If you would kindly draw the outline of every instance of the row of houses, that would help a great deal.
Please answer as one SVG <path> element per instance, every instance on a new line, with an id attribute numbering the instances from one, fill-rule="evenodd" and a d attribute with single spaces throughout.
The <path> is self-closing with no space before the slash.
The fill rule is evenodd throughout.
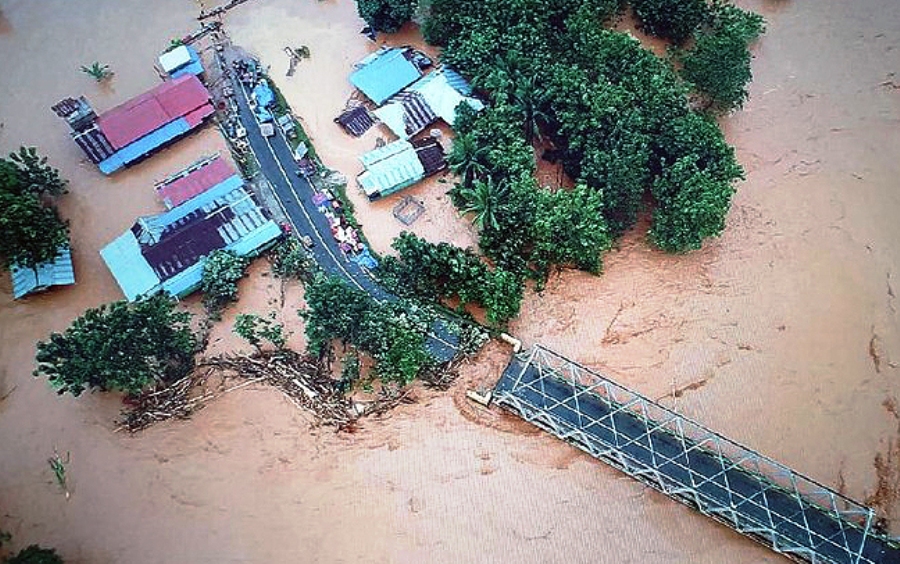
<path id="1" fill-rule="evenodd" d="M 446 168 L 443 149 L 439 142 L 431 136 L 415 139 L 430 126 L 441 120 L 452 128 L 456 122 L 457 109 L 464 103 L 477 112 L 484 108 L 483 103 L 472 95 L 472 88 L 461 75 L 449 67 L 443 66 L 425 74 L 432 62 L 420 53 L 408 47 L 383 47 L 360 61 L 349 77 L 350 82 L 377 107 L 371 111 L 363 105 L 348 109 L 334 120 L 353 136 L 360 136 L 376 122 L 382 123 L 399 139 L 360 157 L 365 170 L 358 177 L 358 184 L 370 200 L 375 200 L 411 186 L 426 177 Z"/>
<path id="2" fill-rule="evenodd" d="M 161 291 L 177 297 L 184 297 L 199 288 L 206 259 L 214 250 L 229 250 L 241 256 L 255 257 L 272 246 L 282 234 L 281 228 L 258 202 L 241 177 L 228 162 L 219 156 L 204 158 L 156 185 L 156 193 L 167 209 L 164 213 L 140 217 L 130 228 L 99 252 L 129 302 Z"/>
<path id="3" fill-rule="evenodd" d="M 258 202 L 242 178 L 226 160 L 217 155 L 204 158 L 158 183 L 155 188 L 166 212 L 141 217 L 127 230 L 101 250 L 100 254 L 128 301 L 161 291 L 180 298 L 194 292 L 201 284 L 203 268 L 208 256 L 215 250 L 228 250 L 242 256 L 256 256 L 274 244 L 283 232 Z M 200 80 L 204 70 L 198 54 L 192 47 L 181 45 L 160 55 L 159 66 L 170 78 L 150 90 L 98 115 L 84 97 L 65 99 L 52 108 L 71 128 L 71 136 L 85 154 L 106 175 L 139 161 L 197 128 L 214 113 L 209 92 Z M 55 260 L 32 269 L 12 268 L 13 293 L 16 299 L 56 285 L 72 284 L 75 280 L 70 249 L 63 249 Z"/>

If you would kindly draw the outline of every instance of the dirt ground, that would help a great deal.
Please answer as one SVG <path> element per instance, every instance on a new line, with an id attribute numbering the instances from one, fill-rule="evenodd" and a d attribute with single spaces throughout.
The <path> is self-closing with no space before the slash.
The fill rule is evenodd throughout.
<path id="1" fill-rule="evenodd" d="M 13 533 L 16 548 L 35 541 L 50 545 L 75 564 L 205 562 L 722 562 L 781 562 L 781 558 L 511 418 L 464 401 L 465 387 L 497 378 L 509 349 L 493 344 L 464 369 L 458 386 L 444 395 L 420 391 L 419 400 L 346 436 L 310 427 L 310 420 L 271 389 L 247 389 L 227 395 L 186 422 L 166 423 L 134 437 L 112 433 L 119 400 L 110 396 L 56 397 L 43 381 L 31 377 L 35 342 L 65 327 L 86 308 L 122 297 L 97 252 L 141 215 L 159 211 L 152 182 L 225 145 L 212 127 L 111 178 L 101 176 L 67 137 L 65 124 L 48 109 L 61 98 L 84 93 L 101 111 L 156 84 L 153 61 L 170 40 L 195 29 L 197 8 L 216 4 L 183 0 L 95 2 L 0 0 L 0 152 L 36 144 L 72 183 L 60 209 L 71 222 L 78 284 L 20 302 L 12 302 L 8 277 L 0 278 L 0 527 Z M 747 0 L 740 3 L 766 15 L 770 28 L 756 49 L 751 99 L 744 109 L 722 123 L 749 175 L 738 191 L 725 234 L 696 253 L 672 258 L 648 248 L 640 225 L 606 257 L 603 277 L 566 272 L 554 278 L 542 294 L 529 293 L 511 331 L 529 344 L 539 342 L 675 407 L 703 423 L 848 494 L 877 505 L 897 531 L 900 449 L 897 289 L 900 266 L 896 151 L 893 146 L 900 117 L 900 6 L 892 0 L 802 2 Z M 352 179 L 361 168 L 356 157 L 388 134 L 376 128 L 358 140 L 347 136 L 332 121 L 352 93 L 346 78 L 354 62 L 378 46 L 357 33 L 363 27 L 350 0 L 251 0 L 225 18 L 234 42 L 263 57 L 327 163 Z M 242 298 L 211 335 L 214 353 L 246 346 L 231 335 L 230 324 L 237 312 L 277 313 L 302 347 L 302 289 L 288 286 L 282 303 L 280 284 L 259 261 L 241 287 Z M 427 213 L 411 227 L 422 237 L 473 246 L 476 235 L 443 195 L 449 185 L 435 179 L 405 192 L 424 201 Z M 398 195 L 370 205 L 351 187 L 358 214 L 375 249 L 383 253 L 403 227 L 390 214 Z M 47 463 L 54 449 L 71 453 L 69 501 L 56 489 Z M 96 60 L 110 64 L 116 74 L 109 86 L 97 86 L 77 68 Z M 284 46 L 308 45 L 312 54 L 289 79 Z M 417 43 L 411 26 L 390 43 Z"/>

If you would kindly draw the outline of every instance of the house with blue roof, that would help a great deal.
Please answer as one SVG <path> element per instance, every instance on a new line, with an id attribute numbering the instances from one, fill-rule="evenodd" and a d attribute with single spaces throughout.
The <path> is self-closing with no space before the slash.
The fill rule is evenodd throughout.
<path id="1" fill-rule="evenodd" d="M 176 297 L 183 297 L 193 292 L 200 286 L 204 264 L 209 254 L 220 249 L 232 251 L 241 256 L 256 256 L 274 244 L 281 234 L 281 229 L 258 204 L 237 173 L 219 181 L 166 212 L 139 218 L 132 227 L 101 250 L 100 254 L 128 300 L 133 301 L 143 296 L 164 292 Z M 198 179 L 215 177 L 204 173 L 203 166 L 214 166 L 208 163 L 191 171 L 188 175 L 197 175 Z"/>
<path id="2" fill-rule="evenodd" d="M 458 73 L 448 66 L 444 66 L 422 77 L 394 96 L 385 104 L 373 112 L 398 138 L 404 139 L 414 136 L 436 121 L 442 120 L 451 127 L 455 126 L 457 110 L 461 104 L 466 104 L 476 112 L 481 111 L 484 107 L 483 102 L 473 96 L 471 85 Z"/>
<path id="3" fill-rule="evenodd" d="M 373 201 L 397 192 L 414 184 L 426 177 L 446 168 L 443 149 L 439 142 L 431 138 L 411 142 L 401 139 L 362 155 L 360 159 L 365 169 L 357 178 L 358 184 L 369 200 Z"/>
<path id="4" fill-rule="evenodd" d="M 420 56 L 413 50 L 407 47 L 383 47 L 361 60 L 349 77 L 350 82 L 378 106 L 418 79 L 423 74 L 416 62 Z"/>
<path id="5" fill-rule="evenodd" d="M 43 291 L 55 286 L 70 285 L 75 284 L 75 278 L 71 252 L 68 246 L 60 249 L 58 254 L 54 260 L 39 265 L 35 268 L 26 268 L 14 265 L 11 269 L 11 275 L 14 299 L 20 299 L 32 294 Z"/>

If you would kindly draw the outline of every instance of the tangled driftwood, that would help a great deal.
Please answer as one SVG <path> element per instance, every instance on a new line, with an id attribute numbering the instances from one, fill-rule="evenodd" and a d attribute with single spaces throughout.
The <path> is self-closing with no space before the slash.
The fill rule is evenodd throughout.
<path id="1" fill-rule="evenodd" d="M 327 359 L 316 359 L 288 350 L 258 352 L 254 355 L 228 355 L 203 360 L 191 375 L 169 384 L 159 386 L 137 396 L 129 397 L 126 403 L 129 407 L 123 412 L 118 429 L 136 432 L 167 419 L 186 419 L 217 397 L 255 383 L 264 383 L 275 387 L 296 407 L 313 413 L 319 423 L 335 427 L 340 430 L 352 430 L 359 417 L 383 415 L 401 403 L 412 403 L 414 399 L 410 389 L 398 390 L 383 389 L 380 397 L 362 407 L 355 406 L 342 392 L 337 381 L 331 377 Z M 211 385 L 212 376 L 222 377 L 218 385 Z"/>

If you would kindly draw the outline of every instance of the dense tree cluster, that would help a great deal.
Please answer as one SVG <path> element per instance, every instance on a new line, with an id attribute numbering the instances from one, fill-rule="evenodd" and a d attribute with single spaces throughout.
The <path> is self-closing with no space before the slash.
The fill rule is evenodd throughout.
<path id="1" fill-rule="evenodd" d="M 393 33 L 399 30 L 401 26 L 412 18 L 417 4 L 417 0 L 357 0 L 357 7 L 359 15 L 374 30 L 387 33 Z"/>
<path id="2" fill-rule="evenodd" d="M 706 0 L 629 0 L 642 29 L 649 34 L 670 40 L 676 44 L 681 44 L 690 38 L 699 25 L 709 16 L 709 7 Z"/>
<path id="3" fill-rule="evenodd" d="M 33 147 L 21 147 L 18 152 L 10 154 L 7 159 L 0 159 L 0 259 L 6 269 L 14 265 L 31 268 L 54 259 L 61 248 L 69 246 L 68 224 L 61 218 L 53 205 L 53 198 L 65 193 L 67 181 L 60 176 L 59 171 L 48 165 L 46 157 L 39 156 Z"/>
<path id="4" fill-rule="evenodd" d="M 684 78 L 694 86 L 704 99 L 705 106 L 717 113 L 724 113 L 741 108 L 748 96 L 747 87 L 752 78 L 749 44 L 756 40 L 764 31 L 764 19 L 758 15 L 726 4 L 717 6 L 710 16 L 709 21 L 697 34 L 695 44 L 691 49 L 679 54 Z"/>
<path id="5" fill-rule="evenodd" d="M 706 52 L 697 47 L 682 54 L 691 83 L 686 83 L 669 61 L 656 56 L 631 36 L 604 26 L 624 5 L 617 0 L 563 0 L 550 3 L 536 0 L 431 0 L 423 29 L 429 41 L 446 46 L 441 57 L 471 78 L 476 88 L 492 102 L 489 108 L 476 115 L 464 110 L 457 123 L 457 137 L 448 160 L 460 180 L 450 193 L 460 211 L 470 213 L 479 230 L 481 250 L 500 268 L 543 280 L 554 265 L 571 266 L 594 272 L 600 269 L 600 256 L 615 237 L 632 227 L 648 203 L 653 211 L 650 238 L 658 247 L 675 253 L 698 248 L 704 239 L 721 233 L 733 190 L 732 183 L 744 174 L 714 121 L 690 107 L 690 87 L 705 88 L 702 73 L 687 62 Z M 680 43 L 696 32 L 701 47 L 703 34 L 741 29 L 742 49 L 761 29 L 761 18 L 727 5 L 665 0 L 649 0 L 632 3 L 645 28 Z M 576 188 L 549 190 L 535 185 L 535 153 L 561 163 Z"/>
<path id="6" fill-rule="evenodd" d="M 170 381 L 188 373 L 192 367 L 196 341 L 189 324 L 190 314 L 176 310 L 174 299 L 161 294 L 130 304 L 123 300 L 88 310 L 63 333 L 52 333 L 48 341 L 38 343 L 37 348 L 35 376 L 45 375 L 59 394 L 68 393 L 77 396 L 87 389 L 112 390 L 137 393 L 152 383 Z"/>
<path id="7" fill-rule="evenodd" d="M 408 232 L 403 232 L 393 243 L 394 249 L 398 251 L 399 257 L 385 256 L 379 267 L 379 274 L 395 288 L 413 296 L 440 299 L 458 298 L 461 307 L 467 304 L 476 304 L 485 308 L 487 321 L 493 325 L 501 324 L 518 315 L 522 294 L 522 283 L 518 276 L 501 268 L 490 269 L 479 256 L 469 249 L 464 250 L 447 243 L 430 243 Z"/>
<path id="8" fill-rule="evenodd" d="M 31 545 L 13 555 L 3 560 L 3 564 L 64 564 L 64 560 L 59 556 L 55 549 L 45 548 L 35 545 Z"/>
<path id="9" fill-rule="evenodd" d="M 339 277 L 320 277 L 306 286 L 305 298 L 308 309 L 300 312 L 306 320 L 306 332 L 310 353 L 321 354 L 333 338 L 338 340 L 370 355 L 375 361 L 375 373 L 384 381 L 405 384 L 411 381 L 426 367 L 433 363 L 433 358 L 425 348 L 425 336 L 431 320 L 410 304 L 399 302 L 378 302 L 365 292 L 351 287 Z"/>

